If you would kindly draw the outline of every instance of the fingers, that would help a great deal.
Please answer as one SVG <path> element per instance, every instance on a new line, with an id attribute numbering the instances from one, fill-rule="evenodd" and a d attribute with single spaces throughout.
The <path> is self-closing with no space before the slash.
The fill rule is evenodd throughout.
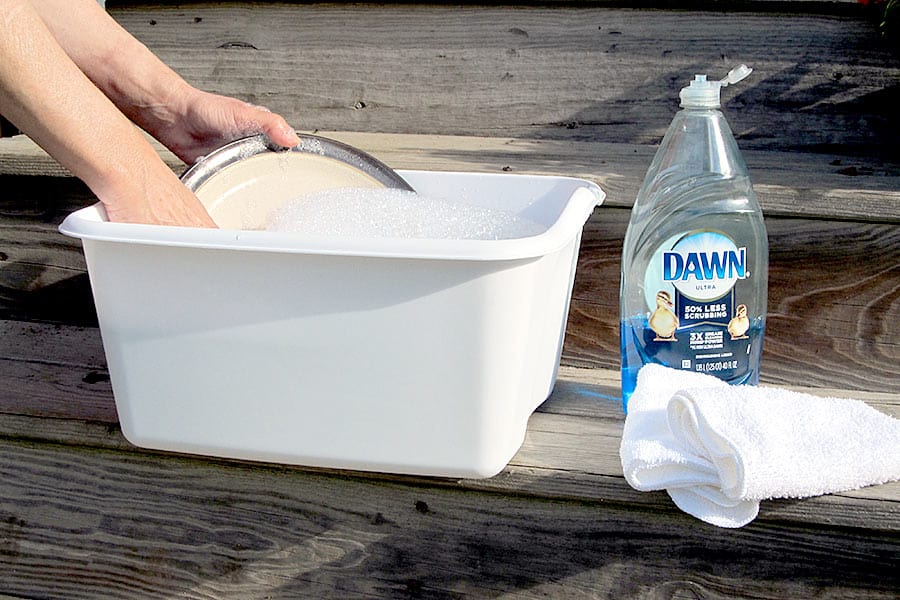
<path id="1" fill-rule="evenodd" d="M 146 207 L 149 213 L 147 221 L 153 224 L 194 227 L 211 228 L 217 227 L 203 205 L 191 191 L 180 183 L 177 195 L 168 197 L 164 196 L 154 196 L 152 201 Z"/>
<path id="2" fill-rule="evenodd" d="M 180 222 L 181 226 L 197 227 L 202 228 L 217 228 L 217 224 L 213 220 L 204 208 L 198 202 L 196 206 L 192 206 L 189 214 L 185 214 L 185 219 Z"/>
<path id="3" fill-rule="evenodd" d="M 193 89 L 182 102 L 183 108 L 177 111 L 177 119 L 149 132 L 177 156 L 188 164 L 226 144 L 239 138 L 257 134 L 265 134 L 275 146 L 292 147 L 301 143 L 296 133 L 283 117 L 263 107 L 251 104 L 238 99 Z"/>
<path id="4" fill-rule="evenodd" d="M 244 103 L 246 106 L 254 111 L 252 115 L 248 115 L 248 131 L 265 134 L 274 144 L 284 147 L 292 147 L 299 144 L 300 140 L 296 132 L 286 121 L 283 117 L 272 112 L 266 107 Z"/>
<path id="5" fill-rule="evenodd" d="M 176 202 L 172 202 L 153 206 L 130 203 L 122 205 L 103 204 L 110 222 L 145 224 L 206 228 L 216 228 L 217 226 L 199 202 L 179 206 Z"/>
<path id="6" fill-rule="evenodd" d="M 130 177 L 111 181 L 109 186 L 97 191 L 99 199 L 103 202 L 109 221 L 113 222 L 191 227 L 213 228 L 218 227 L 200 201 L 161 161 L 155 161 L 151 158 L 131 171 Z"/>
<path id="7" fill-rule="evenodd" d="M 278 116 L 276 125 L 268 129 L 265 132 L 269 139 L 274 143 L 284 147 L 292 147 L 300 144 L 300 138 L 292 127 L 282 118 Z"/>

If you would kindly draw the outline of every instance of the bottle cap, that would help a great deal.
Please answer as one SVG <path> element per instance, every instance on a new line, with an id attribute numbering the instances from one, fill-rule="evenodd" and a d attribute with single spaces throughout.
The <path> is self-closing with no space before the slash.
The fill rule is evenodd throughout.
<path id="1" fill-rule="evenodd" d="M 729 71 L 725 78 L 715 81 L 708 81 L 706 74 L 697 74 L 691 82 L 690 86 L 684 88 L 680 91 L 681 107 L 688 108 L 720 108 L 720 89 L 743 80 L 752 72 L 751 68 L 743 64 Z"/>

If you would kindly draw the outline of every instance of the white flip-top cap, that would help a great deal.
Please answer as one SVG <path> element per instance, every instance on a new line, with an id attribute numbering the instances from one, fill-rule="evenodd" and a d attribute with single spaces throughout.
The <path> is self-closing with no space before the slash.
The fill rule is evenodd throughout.
<path id="1" fill-rule="evenodd" d="M 751 67 L 741 64 L 730 71 L 724 79 L 710 82 L 705 74 L 697 74 L 691 82 L 690 86 L 684 88 L 680 91 L 681 107 L 690 108 L 720 108 L 720 89 L 743 80 L 752 72 Z"/>

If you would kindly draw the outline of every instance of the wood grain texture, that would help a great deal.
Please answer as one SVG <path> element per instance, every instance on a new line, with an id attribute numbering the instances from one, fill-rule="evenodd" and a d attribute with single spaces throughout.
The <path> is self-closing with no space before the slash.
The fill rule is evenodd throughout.
<path id="1" fill-rule="evenodd" d="M 182 6 L 111 7 L 112 15 L 194 85 L 272 107 L 300 129 L 500 136 L 637 143 L 657 143 L 677 108 L 677 92 L 695 72 L 720 76 L 742 61 L 756 68 L 752 78 L 724 94 L 731 123 L 743 147 L 750 149 L 839 149 L 845 153 L 896 155 L 898 68 L 872 23 L 858 18 L 811 14 L 728 13 L 727 6 L 714 11 L 670 11 L 572 7 L 367 5 L 193 3 Z"/>
<path id="2" fill-rule="evenodd" d="M 618 371 L 561 367 L 558 385 L 549 400 L 531 417 L 524 444 L 501 475 L 485 480 L 446 480 L 390 476 L 387 480 L 446 487 L 530 495 L 534 497 L 608 503 L 620 503 L 666 512 L 675 510 L 665 493 L 641 494 L 630 488 L 623 479 L 618 453 L 624 417 L 621 408 Z M 17 439 L 138 451 L 121 437 L 112 394 L 103 364 L 101 343 L 97 329 L 55 325 L 29 324 L 0 321 L 2 338 L 13 343 L 15 358 L 0 357 L 0 390 L 0 438 Z M 764 503 L 760 519 L 858 527 L 863 523 L 878 523 L 883 530 L 900 531 L 900 484 L 888 484 L 848 493 L 804 500 Z M 900 417 L 900 399 L 897 394 L 860 392 L 854 395 L 888 414 Z M 822 394 L 847 395 L 847 390 L 799 390 Z M 385 479 L 375 473 L 364 478 Z"/>
<path id="3" fill-rule="evenodd" d="M 113 451 L 0 441 L 0 579 L 5 593 L 14 597 L 119 598 L 156 597 L 208 598 L 389 597 L 570 597 L 655 598 L 659 597 L 752 598 L 816 597 L 837 598 L 893 598 L 898 585 L 896 535 L 828 527 L 819 528 L 758 522 L 736 532 L 703 526 L 683 515 L 602 504 L 532 498 L 299 471 L 294 469 L 252 467 L 176 457 L 157 457 Z"/>
<path id="4" fill-rule="evenodd" d="M 443 170 L 573 176 L 595 181 L 607 193 L 606 206 L 631 207 L 657 147 L 648 145 L 585 141 L 539 140 L 503 137 L 496 138 L 456 135 L 389 134 L 340 131 L 318 131 L 318 135 L 338 140 L 365 151 L 396 169 Z M 797 216 L 883 222 L 900 222 L 900 166 L 876 158 L 829 154 L 747 150 L 744 154 L 761 204 L 766 214 L 772 216 Z M 71 177 L 69 173 L 25 136 L 0 140 L 0 176 Z M 176 172 L 182 173 L 186 166 L 167 150 L 151 139 L 162 159 Z M 84 204 L 92 201 L 86 194 Z"/>
<path id="5" fill-rule="evenodd" d="M 893 224 L 869 224 L 852 222 L 770 218 L 766 220 L 770 246 L 769 306 L 761 372 L 764 382 L 784 384 L 798 383 L 858 390 L 879 390 L 900 394 L 900 226 Z M 600 207 L 584 230 L 564 353 L 570 364 L 615 368 L 618 363 L 618 298 L 622 243 L 629 215 L 627 210 Z"/>
<path id="6" fill-rule="evenodd" d="M 631 207 L 657 147 L 644 144 L 611 143 L 603 141 L 535 140 L 522 138 L 393 134 L 335 131 L 318 132 L 365 150 L 395 168 L 563 175 L 585 178 L 599 184 L 607 194 L 604 206 Z M 755 150 L 744 150 L 743 154 L 752 177 L 754 188 L 766 215 L 900 223 L 900 164 L 871 157 L 853 157 L 837 154 Z M 0 143 L 0 169 L 3 155 Z"/>
<path id="7" fill-rule="evenodd" d="M 551 398 L 531 417 L 525 442 L 504 472 L 487 480 L 458 480 L 319 470 L 182 456 L 136 449 L 121 436 L 80 243 L 61 236 L 55 228 L 68 212 L 95 201 L 90 193 L 24 137 L 0 140 L 0 596 L 4 598 L 453 598 L 468 597 L 579 598 L 896 598 L 900 583 L 900 482 L 815 498 L 764 502 L 758 520 L 737 531 L 713 529 L 679 512 L 665 493 L 638 493 L 624 482 L 617 454 L 623 425 L 617 367 L 619 257 L 630 205 L 675 105 L 676 92 L 692 72 L 720 73 L 742 60 L 757 68 L 753 78 L 726 93 L 726 106 L 766 212 L 771 249 L 769 314 L 763 380 L 823 395 L 854 396 L 889 414 L 900 417 L 900 179 L 896 143 L 899 70 L 867 21 L 818 13 L 726 12 L 700 1 L 701 11 L 632 10 L 614 6 L 514 7 L 197 2 L 181 5 L 110 6 L 113 15 L 196 85 L 272 106 L 302 129 L 317 130 L 371 152 L 395 168 L 575 175 L 599 182 L 610 196 L 585 227 L 559 381 Z M 184 166 L 162 148 L 159 153 L 176 172 Z"/>
<path id="8" fill-rule="evenodd" d="M 900 392 L 900 224 L 770 217 L 766 219 L 770 242 L 770 277 L 768 330 L 764 348 L 762 378 L 767 383 L 791 383 L 858 390 Z M 51 178 L 6 177 L 0 200 L 0 317 L 91 326 L 97 322 L 79 243 L 60 235 L 55 227 L 65 214 L 84 200 L 82 187 Z M 565 364 L 616 368 L 619 360 L 618 288 L 621 251 L 629 210 L 604 206 L 597 209 L 584 230 L 564 349 Z"/>

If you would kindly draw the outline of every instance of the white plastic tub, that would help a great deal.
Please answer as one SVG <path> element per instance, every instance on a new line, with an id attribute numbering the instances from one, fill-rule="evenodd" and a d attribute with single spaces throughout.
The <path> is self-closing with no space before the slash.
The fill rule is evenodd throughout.
<path id="1" fill-rule="evenodd" d="M 530 414 L 551 392 L 557 373 L 582 227 L 604 194 L 595 184 L 572 178 L 400 171 L 419 193 L 523 214 L 547 227 L 541 235 L 511 240 L 312 239 L 285 233 L 199 229 L 108 223 L 98 205 L 72 213 L 59 228 L 64 234 L 82 238 L 120 422 L 125 437 L 137 446 L 188 453 L 324 467 L 457 477 L 484 477 L 499 473 L 520 447 Z"/>

